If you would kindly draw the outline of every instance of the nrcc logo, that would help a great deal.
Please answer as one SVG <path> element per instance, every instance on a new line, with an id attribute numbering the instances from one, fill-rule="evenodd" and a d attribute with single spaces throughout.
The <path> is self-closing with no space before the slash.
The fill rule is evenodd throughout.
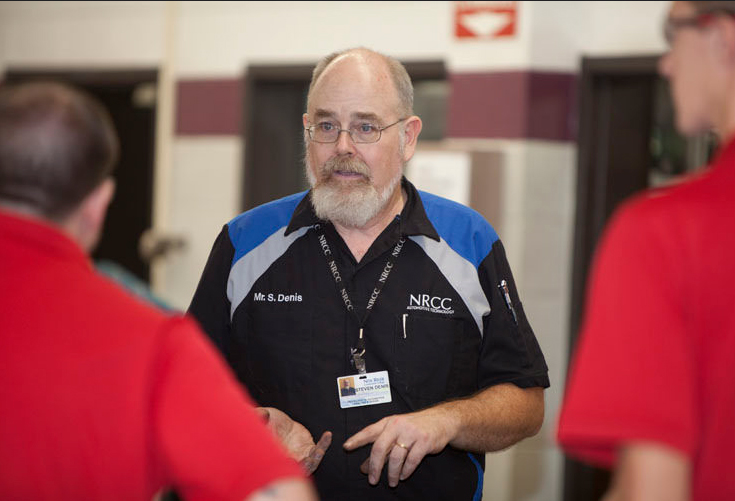
<path id="1" fill-rule="evenodd" d="M 429 294 L 409 294 L 409 304 L 407 307 L 408 310 L 419 310 L 442 314 L 454 314 L 454 311 L 452 307 L 452 298 L 445 298 L 438 296 L 432 296 Z"/>

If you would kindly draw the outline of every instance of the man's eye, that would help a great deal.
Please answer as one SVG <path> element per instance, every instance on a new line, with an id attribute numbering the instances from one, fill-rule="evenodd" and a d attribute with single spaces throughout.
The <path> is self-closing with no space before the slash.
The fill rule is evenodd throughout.
<path id="1" fill-rule="evenodd" d="M 376 129 L 376 128 L 373 124 L 367 123 L 363 123 L 358 126 L 358 130 L 363 133 L 369 133 Z"/>
<path id="2" fill-rule="evenodd" d="M 322 131 L 327 132 L 334 130 L 335 127 L 333 123 L 327 122 L 321 122 L 317 125 Z"/>

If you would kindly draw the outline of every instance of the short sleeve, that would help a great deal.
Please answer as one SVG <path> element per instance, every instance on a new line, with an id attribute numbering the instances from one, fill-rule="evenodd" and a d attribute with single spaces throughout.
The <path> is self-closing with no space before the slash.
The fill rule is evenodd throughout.
<path id="1" fill-rule="evenodd" d="M 691 455 L 696 441 L 696 405 L 693 351 L 686 327 L 686 268 L 682 261 L 682 246 L 678 242 L 677 231 L 664 212 L 651 210 L 644 201 L 628 206 L 614 217 L 601 242 L 592 269 L 580 338 L 571 364 L 565 397 L 558 427 L 558 440 L 570 455 L 604 466 L 614 464 L 617 447 L 629 441 L 650 441 L 671 446 Z"/>
<path id="2" fill-rule="evenodd" d="M 481 262 L 478 271 L 481 285 L 490 306 L 490 313 L 483 317 L 483 335 L 478 374 L 479 378 L 478 384 L 480 388 L 502 383 L 512 383 L 522 388 L 538 387 L 549 388 L 548 369 L 541 349 L 524 311 L 508 261 L 501 240 L 496 240 L 489 255 Z M 504 293 L 507 288 L 507 300 Z"/>
<path id="3" fill-rule="evenodd" d="M 230 302 L 227 297 L 227 284 L 234 254 L 234 248 L 231 242 L 227 226 L 225 224 L 214 243 L 203 272 L 189 307 L 188 311 L 199 323 L 202 328 L 226 359 L 230 354 Z"/>
<path id="4" fill-rule="evenodd" d="M 160 460 L 165 466 L 164 476 L 184 499 L 220 500 L 243 499 L 253 492 L 274 481 L 289 477 L 303 477 L 300 467 L 286 453 L 253 409 L 250 399 L 236 382 L 225 363 L 211 344 L 189 319 L 169 320 L 155 368 L 157 378 L 152 397 L 154 447 Z"/>

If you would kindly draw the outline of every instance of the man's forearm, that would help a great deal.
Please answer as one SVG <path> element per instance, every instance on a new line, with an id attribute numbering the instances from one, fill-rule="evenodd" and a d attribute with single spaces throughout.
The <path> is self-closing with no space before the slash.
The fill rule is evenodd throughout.
<path id="1" fill-rule="evenodd" d="M 543 388 L 533 388 L 523 389 L 511 384 L 502 384 L 487 388 L 468 398 L 443 403 L 422 412 L 436 413 L 437 418 L 444 420 L 451 436 L 448 444 L 459 449 L 480 452 L 489 452 L 504 449 L 525 438 L 535 435 L 539 430 L 543 422 L 544 412 Z"/>
<path id="2" fill-rule="evenodd" d="M 312 485 L 307 481 L 299 479 L 282 479 L 274 482 L 250 495 L 245 501 L 317 501 L 318 498 Z"/>
<path id="3" fill-rule="evenodd" d="M 611 489 L 607 494 L 603 501 L 688 501 L 690 497 L 690 485 L 691 467 L 689 458 L 681 452 L 669 447 L 652 443 L 632 443 L 622 446 L 618 454 L 618 459 Z"/>

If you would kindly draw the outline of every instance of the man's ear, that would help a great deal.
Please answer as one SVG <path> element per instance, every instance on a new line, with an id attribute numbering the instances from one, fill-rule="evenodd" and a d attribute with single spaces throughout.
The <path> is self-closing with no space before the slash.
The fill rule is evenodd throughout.
<path id="1" fill-rule="evenodd" d="M 735 19 L 731 16 L 718 16 L 714 21 L 716 24 L 716 30 L 713 30 L 715 35 L 718 50 L 717 52 L 720 57 L 720 62 L 725 64 L 731 68 L 735 68 Z"/>
<path id="2" fill-rule="evenodd" d="M 406 162 L 411 159 L 415 151 L 419 135 L 422 129 L 422 120 L 417 116 L 411 116 L 406 120 L 405 129 L 405 139 L 403 160 Z"/>
<path id="3" fill-rule="evenodd" d="M 77 240 L 86 251 L 91 252 L 97 244 L 101 235 L 107 210 L 115 192 L 115 181 L 111 178 L 107 178 L 89 194 L 85 198 L 76 212 L 75 218 L 77 218 L 76 225 Z"/>

